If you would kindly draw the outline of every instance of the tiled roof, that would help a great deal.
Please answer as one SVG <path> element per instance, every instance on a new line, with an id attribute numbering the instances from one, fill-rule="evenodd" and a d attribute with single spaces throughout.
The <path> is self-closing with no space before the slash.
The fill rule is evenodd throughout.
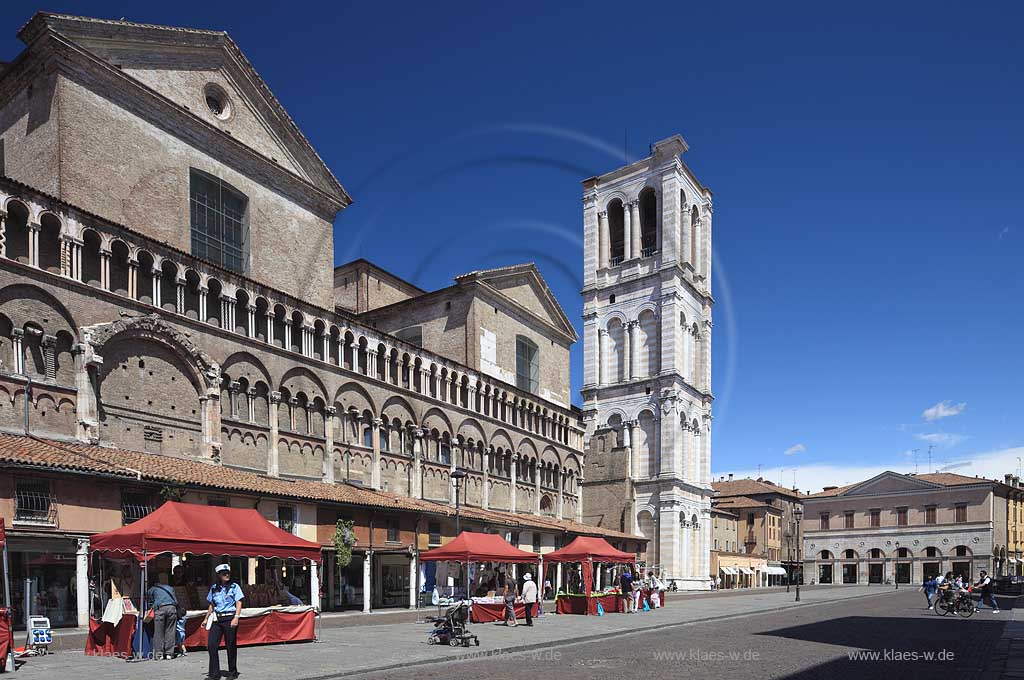
<path id="1" fill-rule="evenodd" d="M 798 498 L 802 496 L 798 491 L 778 485 L 766 480 L 747 479 L 741 479 L 717 481 L 713 482 L 712 486 L 717 493 L 719 497 L 736 496 L 748 496 L 762 494 L 774 493 L 794 498 Z"/>
<path id="2" fill-rule="evenodd" d="M 733 496 L 719 499 L 717 497 L 713 502 L 716 508 L 729 510 L 745 508 L 764 507 L 773 507 L 770 503 L 751 498 L 744 496 Z M 773 509 L 781 511 L 778 507 Z"/>
<path id="3" fill-rule="evenodd" d="M 456 510 L 448 505 L 345 484 L 331 484 L 310 480 L 288 480 L 191 459 L 71 442 L 63 442 L 31 436 L 0 433 L 0 465 L 32 466 L 58 471 L 84 472 L 187 486 L 283 497 L 310 502 L 338 503 L 447 516 L 454 516 Z M 531 527 L 618 539 L 647 540 L 641 537 L 608 529 L 581 524 L 572 520 L 463 507 L 460 511 L 462 517 L 511 526 Z"/>

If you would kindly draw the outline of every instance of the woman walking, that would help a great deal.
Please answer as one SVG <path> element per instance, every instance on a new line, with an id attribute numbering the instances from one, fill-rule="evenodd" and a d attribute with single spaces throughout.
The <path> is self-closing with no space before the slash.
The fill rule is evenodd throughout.
<path id="1" fill-rule="evenodd" d="M 220 680 L 219 648 L 222 638 L 225 642 L 228 664 L 228 678 L 232 680 L 238 677 L 237 664 L 237 629 L 244 596 L 240 587 L 232 581 L 229 564 L 221 564 L 216 567 L 216 581 L 210 588 L 207 598 L 209 605 L 207 617 L 214 617 L 209 629 L 207 644 L 209 657 L 209 662 L 207 680 Z"/>

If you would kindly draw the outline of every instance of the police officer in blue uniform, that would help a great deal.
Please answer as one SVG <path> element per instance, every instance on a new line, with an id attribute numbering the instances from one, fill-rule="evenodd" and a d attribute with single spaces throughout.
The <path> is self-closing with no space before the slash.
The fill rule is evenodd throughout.
<path id="1" fill-rule="evenodd" d="M 220 680 L 219 649 L 222 637 L 226 647 L 228 663 L 228 678 L 234 679 L 238 677 L 237 664 L 237 629 L 244 596 L 239 585 L 232 580 L 230 567 L 227 563 L 218 565 L 215 569 L 217 580 L 210 588 L 207 598 L 209 605 L 207 616 L 215 617 L 208 633 L 208 645 L 209 663 L 207 680 Z"/>

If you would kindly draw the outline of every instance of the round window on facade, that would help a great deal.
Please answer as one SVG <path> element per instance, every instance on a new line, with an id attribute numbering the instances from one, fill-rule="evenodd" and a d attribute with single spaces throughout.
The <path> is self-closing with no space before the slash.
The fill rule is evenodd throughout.
<path id="1" fill-rule="evenodd" d="M 221 86 L 210 82 L 204 89 L 205 102 L 210 112 L 218 118 L 222 120 L 227 120 L 231 115 L 231 104 L 227 94 Z"/>

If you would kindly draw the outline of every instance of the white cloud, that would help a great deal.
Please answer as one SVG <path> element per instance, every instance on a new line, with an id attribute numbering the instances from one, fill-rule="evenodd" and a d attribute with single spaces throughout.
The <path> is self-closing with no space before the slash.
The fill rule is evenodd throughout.
<path id="1" fill-rule="evenodd" d="M 914 435 L 916 439 L 941 447 L 952 447 L 962 442 L 968 438 L 964 435 L 942 432 L 934 433 L 919 433 Z"/>
<path id="2" fill-rule="evenodd" d="M 1000 231 L 998 236 L 998 240 L 1003 240 L 1007 237 L 1011 230 L 1009 226 L 1004 226 Z"/>
<path id="3" fill-rule="evenodd" d="M 906 474 L 916 472 L 913 460 L 901 454 L 888 463 L 843 465 L 824 463 L 796 467 L 795 485 L 802 491 L 813 493 L 820 492 L 824 486 L 843 486 L 867 480 L 887 470 Z M 966 476 L 978 476 L 1001 481 L 1005 473 L 1015 473 L 1018 469 L 1018 457 L 1024 459 L 1024 446 L 986 452 L 979 452 L 961 456 L 954 460 L 945 460 L 933 457 L 933 471 L 947 470 Z M 735 478 L 756 478 L 759 472 L 755 469 L 734 473 Z M 792 473 L 786 472 L 784 481 L 772 479 L 769 472 L 766 477 L 790 487 L 793 483 Z M 928 472 L 926 459 L 919 455 L 917 471 L 922 474 Z"/>
<path id="4" fill-rule="evenodd" d="M 955 405 L 948 400 L 944 400 L 923 411 L 922 416 L 926 421 L 931 422 L 944 418 L 958 415 L 965 410 L 967 406 L 966 401 Z"/>
<path id="5" fill-rule="evenodd" d="M 792 446 L 784 451 L 784 455 L 794 455 L 794 454 L 806 452 L 807 448 L 803 443 L 799 443 Z"/>

